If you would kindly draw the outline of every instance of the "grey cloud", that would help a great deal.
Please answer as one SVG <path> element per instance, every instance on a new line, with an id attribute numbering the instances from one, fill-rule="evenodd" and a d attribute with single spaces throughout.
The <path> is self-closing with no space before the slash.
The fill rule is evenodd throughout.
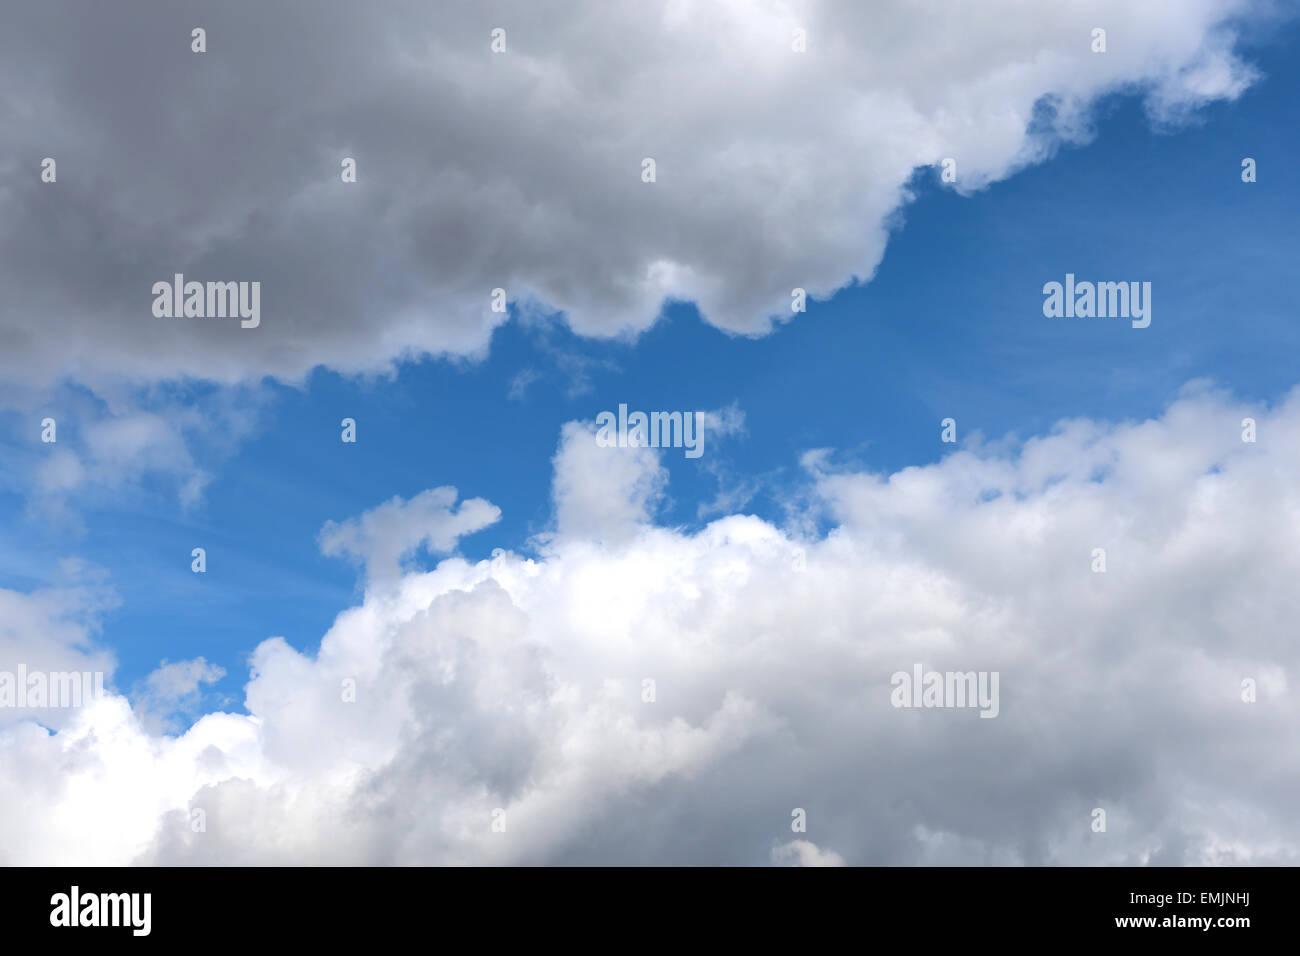
<path id="1" fill-rule="evenodd" d="M 502 315 L 488 308 L 492 288 L 563 311 L 583 334 L 628 334 L 652 324 L 665 298 L 696 300 L 707 319 L 734 333 L 761 334 L 788 313 L 793 286 L 821 296 L 873 272 L 914 169 L 955 156 L 963 190 L 975 189 L 1045 155 L 1055 142 L 1086 136 L 1088 103 L 1119 88 L 1149 89 L 1154 113 L 1173 118 L 1206 101 L 1238 95 L 1252 74 L 1232 53 L 1231 20 L 1257 9 L 1249 0 L 1182 0 L 1136 5 L 1123 0 L 1016 0 L 961 6 L 939 3 L 578 4 L 547 0 L 495 4 L 313 1 L 150 4 L 52 0 L 0 10 L 0 279 L 8 292 L 0 311 L 0 380 L 42 386 L 67 375 L 92 385 L 190 376 L 224 382 L 297 377 L 321 363 L 348 372 L 382 369 L 408 355 L 482 353 Z M 263 322 L 253 331 L 225 319 L 155 319 L 150 288 L 178 272 L 195 281 L 261 281 Z M 1057 103 L 1055 130 L 1027 132 L 1044 96 Z M 1111 32 L 1111 50 L 1102 57 L 1088 50 L 1089 31 L 1100 22 Z M 41 184 L 38 164 L 48 155 L 58 160 L 58 183 Z M 640 161 L 648 155 L 659 163 L 655 185 L 640 182 Z M 358 183 L 340 183 L 340 159 L 358 159 Z M 793 27 L 809 29 L 808 53 L 790 52 Z M 507 29 L 508 53 L 490 53 L 490 30 Z M 193 26 L 207 29 L 207 53 L 189 51 Z"/>

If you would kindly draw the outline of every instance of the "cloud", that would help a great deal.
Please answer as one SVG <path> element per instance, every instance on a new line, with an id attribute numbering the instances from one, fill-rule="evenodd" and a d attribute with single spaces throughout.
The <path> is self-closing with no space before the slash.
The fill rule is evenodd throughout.
<path id="1" fill-rule="evenodd" d="M 789 318 L 793 287 L 819 298 L 873 274 L 917 170 L 954 157 L 961 192 L 976 190 L 1089 135 L 1089 105 L 1116 90 L 1143 94 L 1157 122 L 1177 121 L 1202 104 L 1239 95 L 1254 75 L 1235 53 L 1234 24 L 1268 12 L 1253 0 L 992 0 L 978 4 L 675 0 L 654 5 L 534 0 L 438 6 L 406 0 L 168 5 L 66 1 L 9 5 L 0 14 L 0 118 L 9 146 L 0 162 L 1 379 L 38 388 L 71 376 L 97 390 L 110 381 L 299 379 L 320 364 L 345 372 L 377 371 L 417 354 L 482 355 L 504 314 L 491 310 L 491 290 L 502 287 L 526 312 L 561 310 L 583 335 L 631 335 L 652 325 L 666 300 L 694 301 L 708 321 L 733 333 L 756 335 Z M 192 281 L 261 281 L 262 323 L 253 331 L 223 319 L 155 319 L 151 287 L 179 272 Z M 190 52 L 190 30 L 200 21 L 208 32 L 207 53 Z M 56 183 L 39 181 L 42 158 L 58 161 Z M 341 182 L 342 158 L 357 159 L 357 183 Z M 1108 30 L 1108 52 L 1092 53 L 1091 30 Z M 490 30 L 506 29 L 507 52 L 491 53 Z M 641 182 L 642 160 L 657 161 L 657 181 Z M 807 53 L 792 51 L 794 29 L 807 30 Z"/>
<path id="2" fill-rule="evenodd" d="M 745 414 L 739 406 L 734 402 L 728 406 L 719 409 L 699 412 L 704 428 L 712 437 L 737 435 L 745 433 Z"/>
<path id="3" fill-rule="evenodd" d="M 198 501 L 210 477 L 196 467 L 183 436 L 181 422 L 190 416 L 183 413 L 175 417 L 137 411 L 124 414 L 104 416 L 88 422 L 82 432 L 84 458 L 73 450 L 65 446 L 54 450 L 35 470 L 33 485 L 38 499 L 44 499 L 43 507 L 59 507 L 69 493 L 84 491 L 88 482 L 110 490 L 149 473 L 173 473 L 179 481 L 178 497 L 182 504 L 191 505 Z"/>
<path id="4" fill-rule="evenodd" d="M 0 588 L 0 674 L 13 675 L 15 693 L 20 674 L 101 673 L 103 685 L 111 681 L 116 662 L 113 653 L 98 644 L 100 617 L 118 605 L 118 599 L 102 573 L 77 560 L 61 562 L 59 585 L 26 593 Z M 16 699 L 8 706 L 0 706 L 0 731 L 22 720 L 36 720 L 47 727 L 62 728 L 75 714 L 67 708 L 19 707 Z"/>
<path id="5" fill-rule="evenodd" d="M 845 865 L 843 859 L 833 851 L 820 849 L 816 844 L 805 840 L 794 840 L 772 850 L 771 859 L 774 864 L 802 867 L 840 867 Z"/>
<path id="6" fill-rule="evenodd" d="M 457 490 L 449 485 L 422 492 L 405 502 L 398 496 L 356 518 L 340 522 L 328 521 L 320 533 L 319 542 L 323 554 L 335 556 L 346 555 L 363 565 L 370 581 L 387 581 L 400 576 L 402 562 L 422 546 L 435 554 L 451 553 L 460 538 L 489 526 L 500 519 L 500 509 L 480 497 L 463 501 L 456 508 Z"/>
<path id="7" fill-rule="evenodd" d="M 0 405 L 10 409 L 0 446 L 9 467 L 1 483 L 27 498 L 27 513 L 47 523 L 79 525 L 78 509 L 111 506 L 123 493 L 162 488 L 186 509 L 200 505 L 214 469 L 252 432 L 269 397 L 264 389 L 188 386 L 141 389 L 110 387 L 98 393 L 66 382 L 44 393 L 0 389 Z"/>
<path id="8" fill-rule="evenodd" d="M 625 541 L 650 520 L 667 486 L 668 472 L 660 463 L 657 450 L 647 447 L 605 448 L 597 444 L 595 428 L 587 423 L 571 422 L 562 427 L 560 446 L 554 459 L 553 497 L 558 535 L 614 542 Z"/>
<path id="9" fill-rule="evenodd" d="M 1300 389 L 1269 410 L 1195 384 L 1156 419 L 1118 424 L 1073 419 L 1027 441 L 965 446 L 937 463 L 885 475 L 836 468 L 816 457 L 806 500 L 832 527 L 819 538 L 735 513 L 690 534 L 653 525 L 641 495 L 657 461 L 606 448 L 588 456 L 580 427 L 566 427 L 555 469 L 607 474 L 606 493 L 629 495 L 610 539 L 584 491 L 556 506 L 578 516 L 531 556 L 502 552 L 476 564 L 451 556 L 427 572 L 408 572 L 341 613 L 312 655 L 272 638 L 253 653 L 244 714 L 208 714 L 181 736 L 153 736 L 119 696 L 78 711 L 54 734 L 26 722 L 0 731 L 0 821 L 2 863 L 683 863 L 1072 864 L 1295 863 L 1300 857 L 1300 760 L 1294 746 L 1300 558 Z M 967 709 L 892 708 L 890 675 L 919 663 L 932 670 L 999 672 L 1002 699 L 996 720 Z M 423 519 L 444 520 L 454 497 L 444 494 Z M 1258 442 L 1241 441 L 1241 419 L 1258 420 Z M 806 835 L 789 829 L 794 807 L 806 810 Z M 1107 832 L 1092 832 L 1095 808 L 1107 811 Z M 1094 572 L 1094 548 L 1106 549 L 1107 571 Z M 1255 681 L 1256 701 L 1243 701 L 1242 680 Z"/>
<path id="10" fill-rule="evenodd" d="M 164 661 L 148 675 L 133 694 L 133 707 L 142 723 L 153 733 L 185 729 L 177 726 L 182 716 L 194 717 L 201 703 L 203 685 L 215 683 L 226 675 L 225 668 L 209 663 L 203 656 L 192 660 L 175 662 Z"/>

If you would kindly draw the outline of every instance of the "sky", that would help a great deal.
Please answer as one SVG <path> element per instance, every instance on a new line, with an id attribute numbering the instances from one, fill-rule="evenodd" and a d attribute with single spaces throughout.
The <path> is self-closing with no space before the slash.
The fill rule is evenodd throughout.
<path id="1" fill-rule="evenodd" d="M 63 1 L 0 13 L 0 270 L 8 293 L 0 317 L 0 670 L 104 670 L 109 694 L 80 708 L 0 708 L 0 861 L 15 863 L 1107 864 L 1295 862 L 1300 841 L 1294 680 L 1300 423 L 1293 285 L 1300 194 L 1286 164 L 1299 150 L 1294 9 L 1258 2 L 912 4 L 710 3 L 276 4 L 140 6 L 137 18 Z M 261 282 L 261 320 L 157 317 L 150 288 L 180 272 L 188 279 Z M 891 678 L 914 668 L 1000 674 L 997 716 L 894 705 Z M 1150 283 L 1150 323 L 1044 315 L 1044 284 L 1077 280 Z M 702 413 L 703 450 L 600 447 L 597 416 L 617 409 Z"/>

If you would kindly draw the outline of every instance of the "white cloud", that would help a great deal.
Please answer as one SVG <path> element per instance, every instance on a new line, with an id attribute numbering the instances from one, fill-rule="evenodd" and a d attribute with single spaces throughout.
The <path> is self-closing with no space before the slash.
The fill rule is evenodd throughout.
<path id="1" fill-rule="evenodd" d="M 1118 863 L 1296 862 L 1300 849 L 1300 758 L 1294 749 L 1300 558 L 1300 391 L 1274 410 L 1252 408 L 1200 386 L 1189 389 L 1157 420 L 1116 425 L 1076 419 L 1026 443 L 964 448 L 938 463 L 886 476 L 817 468 L 811 492 L 835 524 L 823 538 L 797 536 L 752 516 L 730 515 L 691 535 L 649 524 L 639 496 L 660 467 L 653 456 L 582 455 L 591 486 L 631 496 L 615 522 L 630 533 L 612 540 L 571 524 L 532 559 L 506 552 L 474 565 L 453 556 L 426 573 L 405 573 L 339 616 L 313 657 L 270 639 L 254 652 L 244 715 L 210 714 L 180 737 L 151 736 L 118 697 L 78 712 L 56 735 L 27 724 L 0 731 L 0 821 L 4 863 L 450 863 L 627 862 Z M 893 709 L 889 675 L 915 663 L 937 670 L 997 670 L 1001 676 L 1000 716 L 988 721 L 969 710 Z M 566 428 L 556 476 L 581 444 L 582 429 Z M 444 509 L 407 511 L 410 523 L 445 524 Z M 807 833 L 790 845 L 793 807 L 806 809 Z M 1259 442 L 1241 442 L 1240 419 L 1257 418 Z M 1092 548 L 1107 548 L 1108 572 L 1092 572 Z M 1091 832 L 1093 808 L 1107 810 L 1108 832 Z M 1257 680 L 1258 701 L 1242 702 L 1242 679 Z M 492 810 L 505 810 L 506 832 L 491 832 Z M 206 813 L 202 833 L 191 825 L 194 808 Z"/>
<path id="2" fill-rule="evenodd" d="M 435 554 L 447 554 L 454 549 L 459 538 L 495 523 L 500 518 L 500 510 L 484 499 L 476 498 L 463 501 L 456 508 L 457 491 L 454 487 L 446 486 L 424 491 L 405 502 L 398 496 L 359 517 L 340 522 L 327 522 L 318 539 L 322 550 L 326 555 L 346 555 L 363 564 L 370 581 L 389 580 L 400 575 L 402 562 L 422 546 Z"/>
<path id="3" fill-rule="evenodd" d="M 587 423 L 569 422 L 562 428 L 560 447 L 553 461 L 554 469 L 553 494 L 558 534 L 565 537 L 587 538 L 599 541 L 621 542 L 636 534 L 638 529 L 650 521 L 667 485 L 668 472 L 659 462 L 658 451 L 647 447 L 605 448 L 597 444 L 595 427 Z"/>
<path id="4" fill-rule="evenodd" d="M 165 660 L 145 678 L 141 685 L 133 694 L 133 706 L 141 722 L 152 732 L 181 729 L 175 726 L 182 716 L 194 717 L 194 712 L 201 702 L 203 685 L 215 683 L 226 675 L 225 668 L 209 663 L 203 656 L 187 661 L 169 662 Z"/>
<path id="5" fill-rule="evenodd" d="M 98 643 L 100 616 L 117 605 L 117 598 L 102 573 L 78 561 L 68 560 L 61 563 L 59 585 L 27 593 L 0 588 L 0 672 L 11 676 L 16 695 L 19 674 L 100 673 L 105 686 L 111 681 L 116 662 L 114 655 Z M 17 697 L 9 706 L 0 706 L 0 730 L 21 720 L 38 720 L 47 727 L 61 728 L 76 715 L 70 709 L 17 707 Z"/>
<path id="6" fill-rule="evenodd" d="M 845 865 L 844 860 L 832 850 L 823 850 L 813 843 L 805 840 L 794 840 L 772 850 L 771 860 L 774 864 L 802 867 L 839 867 Z"/>
<path id="7" fill-rule="evenodd" d="M 171 662 L 164 661 L 146 677 L 145 684 L 151 694 L 161 702 L 174 703 L 198 692 L 202 684 L 213 683 L 225 675 L 224 669 L 217 665 L 212 665 L 202 657 L 187 661 Z"/>
<path id="8" fill-rule="evenodd" d="M 28 511 L 42 519 L 78 524 L 80 508 L 101 506 L 154 481 L 171 493 L 185 509 L 199 504 L 211 477 L 210 467 L 224 459 L 254 428 L 262 405 L 269 399 L 266 392 L 257 388 L 151 389 L 108 388 L 98 393 L 67 382 L 47 392 L 0 389 L 0 404 L 14 408 L 12 444 L 5 449 L 9 483 L 28 499 Z M 42 440 L 45 419 L 53 419 L 53 443 Z"/>

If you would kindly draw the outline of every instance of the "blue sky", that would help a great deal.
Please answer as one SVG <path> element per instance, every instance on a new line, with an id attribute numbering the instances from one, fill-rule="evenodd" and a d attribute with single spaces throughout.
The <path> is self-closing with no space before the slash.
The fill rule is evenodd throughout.
<path id="1" fill-rule="evenodd" d="M 804 482 L 798 459 L 808 449 L 831 448 L 835 459 L 885 473 L 938 460 L 949 448 L 938 441 L 941 418 L 956 417 L 960 436 L 1040 435 L 1062 418 L 1140 419 L 1157 414 L 1190 379 L 1209 378 L 1252 400 L 1274 401 L 1295 382 L 1294 267 L 1300 200 L 1288 159 L 1300 152 L 1300 129 L 1283 121 L 1296 92 L 1291 27 L 1253 52 L 1264 78 L 1236 102 L 1205 107 L 1198 121 L 1170 131 L 1153 130 L 1137 95 L 1112 95 L 1097 112 L 1094 139 L 966 198 L 942 188 L 934 170 L 921 170 L 874 279 L 845 289 L 763 338 L 731 336 L 702 322 L 689 304 L 667 306 L 661 321 L 634 341 L 602 341 L 573 335 L 558 317 L 513 319 L 495 333 L 485 358 L 406 362 L 392 377 L 348 377 L 317 369 L 300 389 L 267 382 L 252 436 L 200 461 L 214 476 L 199 507 L 182 508 L 167 481 L 149 481 L 83 509 L 84 529 L 60 528 L 26 512 L 24 495 L 13 487 L 1 498 L 6 554 L 0 587 L 25 588 L 58 580 L 56 559 L 74 554 L 107 571 L 122 604 L 103 619 L 103 638 L 120 656 L 116 684 L 125 690 L 163 661 L 203 656 L 228 670 L 212 701 L 239 707 L 247 655 L 261 640 L 278 634 L 302 649 L 313 649 L 339 610 L 358 599 L 357 570 L 344 560 L 321 555 L 315 540 L 323 524 L 444 483 L 499 505 L 502 521 L 463 540 L 460 553 L 477 561 L 497 547 L 523 551 L 551 522 L 549 479 L 561 424 L 609 409 L 715 409 L 734 404 L 745 413 L 745 433 L 710 441 L 703 460 L 665 454 L 672 489 L 660 521 L 693 529 L 721 488 L 752 490 L 737 509 L 782 522 L 782 502 Z M 1141 331 L 1121 321 L 1043 319 L 1041 286 L 1066 274 L 1153 282 L 1153 322 Z M 1258 160 L 1259 182 L 1243 185 L 1238 169 L 1245 155 Z M 208 573 L 192 574 L 189 553 L 197 545 L 208 549 Z M 10 444 L 32 434 L 29 420 L 9 415 Z M 358 444 L 339 442 L 339 421 L 357 419 Z"/>

